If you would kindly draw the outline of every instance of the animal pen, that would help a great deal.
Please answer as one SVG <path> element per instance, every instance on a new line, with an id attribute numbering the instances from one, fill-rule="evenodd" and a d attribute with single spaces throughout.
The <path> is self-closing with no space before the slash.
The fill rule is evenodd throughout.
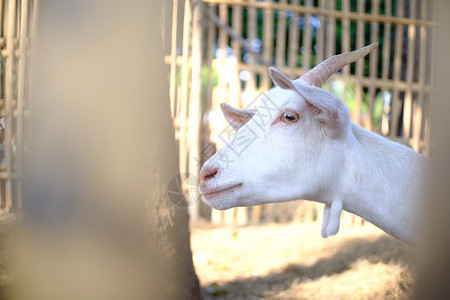
<path id="1" fill-rule="evenodd" d="M 349 106 L 353 121 L 392 140 L 405 144 L 424 154 L 429 155 L 429 107 L 431 88 L 431 48 L 435 26 L 432 1 L 404 0 L 261 0 L 199 0 L 183 1 L 175 0 L 166 7 L 166 18 L 171 14 L 172 25 L 167 25 L 166 32 L 171 32 L 172 41 L 167 41 L 166 62 L 170 67 L 170 95 L 171 111 L 179 145 L 180 171 L 183 180 L 190 183 L 183 185 L 185 189 L 192 190 L 202 164 L 232 137 L 232 132 L 220 111 L 220 102 L 226 102 L 238 108 L 255 107 L 259 99 L 272 85 L 267 70 L 268 66 L 275 66 L 292 78 L 297 78 L 325 59 L 335 54 L 351 51 L 378 41 L 379 47 L 371 55 L 347 67 L 333 76 L 324 87 L 344 101 Z M 317 205 L 301 201 L 233 209 L 223 212 L 205 207 L 197 195 L 191 193 L 189 198 L 191 219 L 205 218 L 216 224 L 228 224 L 241 225 L 266 221 L 317 220 Z M 345 223 L 362 224 L 362 219 L 346 213 L 342 217 Z"/>
<path id="2" fill-rule="evenodd" d="M 12 210 L 22 206 L 22 184 L 21 175 L 23 170 L 25 149 L 24 140 L 24 134 L 29 112 L 29 84 L 28 75 L 30 70 L 28 62 L 30 45 L 30 37 L 35 27 L 35 12 L 33 0 L 0 0 L 0 115 L 0 153 L 1 157 L 0 164 L 0 210 Z"/>

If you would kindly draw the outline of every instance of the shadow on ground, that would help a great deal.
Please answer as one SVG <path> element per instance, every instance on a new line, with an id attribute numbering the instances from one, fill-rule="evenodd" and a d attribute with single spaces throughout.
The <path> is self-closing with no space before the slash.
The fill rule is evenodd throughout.
<path id="1" fill-rule="evenodd" d="M 317 260 L 313 265 L 295 264 L 291 264 L 279 271 L 273 272 L 265 276 L 259 277 L 242 278 L 219 285 L 213 284 L 203 288 L 203 295 L 205 299 L 252 299 L 271 298 L 277 294 L 288 289 L 294 284 L 311 281 L 324 276 L 329 276 L 345 272 L 351 268 L 352 264 L 361 260 L 365 260 L 371 263 L 398 264 L 409 264 L 412 257 L 411 247 L 400 241 L 388 236 L 382 236 L 372 241 L 362 238 L 353 238 L 347 239 L 335 245 L 336 250 L 333 255 Z"/>

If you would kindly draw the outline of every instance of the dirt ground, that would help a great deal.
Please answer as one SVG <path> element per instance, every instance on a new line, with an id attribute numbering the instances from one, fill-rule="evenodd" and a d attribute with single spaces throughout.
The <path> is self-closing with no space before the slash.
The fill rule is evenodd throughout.
<path id="1" fill-rule="evenodd" d="M 320 223 L 292 223 L 284 225 L 271 224 L 238 228 L 228 227 L 211 228 L 205 225 L 193 228 L 191 238 L 194 262 L 201 285 L 204 299 L 369 299 L 408 299 L 411 295 L 413 276 L 414 250 L 409 246 L 385 234 L 369 224 L 355 227 L 343 226 L 337 236 L 325 239 L 320 236 Z M 5 297 L 3 288 L 13 283 L 14 273 L 6 272 L 7 266 L 12 260 L 0 246 L 0 300 Z M 0 214 L 0 244 L 5 242 L 11 221 L 11 217 Z"/>
<path id="2" fill-rule="evenodd" d="M 410 246 L 387 235 L 370 224 L 356 227 L 342 227 L 337 236 L 324 239 L 320 236 L 320 223 L 299 224 L 299 223 L 284 225 L 273 224 L 240 228 L 193 228 L 192 233 L 192 247 L 195 265 L 205 299 L 408 299 L 412 294 L 414 251 Z"/>

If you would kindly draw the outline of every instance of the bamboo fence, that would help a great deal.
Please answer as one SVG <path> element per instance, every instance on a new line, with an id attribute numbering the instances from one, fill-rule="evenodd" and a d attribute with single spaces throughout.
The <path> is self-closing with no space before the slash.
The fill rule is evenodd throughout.
<path id="1" fill-rule="evenodd" d="M 220 102 L 226 102 L 241 108 L 250 106 L 260 93 L 272 87 L 266 68 L 272 64 L 292 77 L 298 77 L 326 58 L 338 53 L 351 51 L 377 41 L 381 45 L 369 56 L 335 74 L 324 87 L 334 93 L 349 105 L 353 121 L 392 140 L 400 142 L 428 155 L 429 151 L 428 117 L 431 88 L 431 46 L 436 24 L 433 20 L 433 1 L 405 0 L 338 1 L 330 0 L 173 0 L 172 37 L 172 43 L 165 60 L 171 67 L 171 82 L 170 101 L 180 152 L 180 169 L 182 174 L 198 175 L 199 166 L 224 144 L 218 137 L 227 125 L 220 112 Z M 265 221 L 318 220 L 317 204 L 307 204 L 303 201 L 233 209 L 223 212 L 208 209 L 199 201 L 192 201 L 191 215 L 194 220 L 203 217 L 216 224 L 224 223 L 241 225 Z M 361 224 L 361 220 L 345 213 L 342 217 L 352 223 Z"/>
<path id="2" fill-rule="evenodd" d="M 0 211 L 9 211 L 22 207 L 22 186 L 21 175 L 23 171 L 25 146 L 24 130 L 26 126 L 29 113 L 29 66 L 28 62 L 31 33 L 35 27 L 35 4 L 33 0 L 0 0 L 0 71 L 0 148 Z"/>

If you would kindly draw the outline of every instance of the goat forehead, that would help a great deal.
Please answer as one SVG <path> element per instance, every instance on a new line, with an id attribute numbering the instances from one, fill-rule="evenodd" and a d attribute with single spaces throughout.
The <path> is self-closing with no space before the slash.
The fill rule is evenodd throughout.
<path id="1" fill-rule="evenodd" d="M 266 114 L 270 114 L 273 118 L 266 121 L 273 121 L 279 114 L 282 110 L 287 108 L 296 109 L 301 109 L 304 104 L 298 94 L 293 91 L 289 90 L 282 89 L 277 86 L 264 94 L 264 97 L 262 97 L 258 106 L 258 112 Z"/>

